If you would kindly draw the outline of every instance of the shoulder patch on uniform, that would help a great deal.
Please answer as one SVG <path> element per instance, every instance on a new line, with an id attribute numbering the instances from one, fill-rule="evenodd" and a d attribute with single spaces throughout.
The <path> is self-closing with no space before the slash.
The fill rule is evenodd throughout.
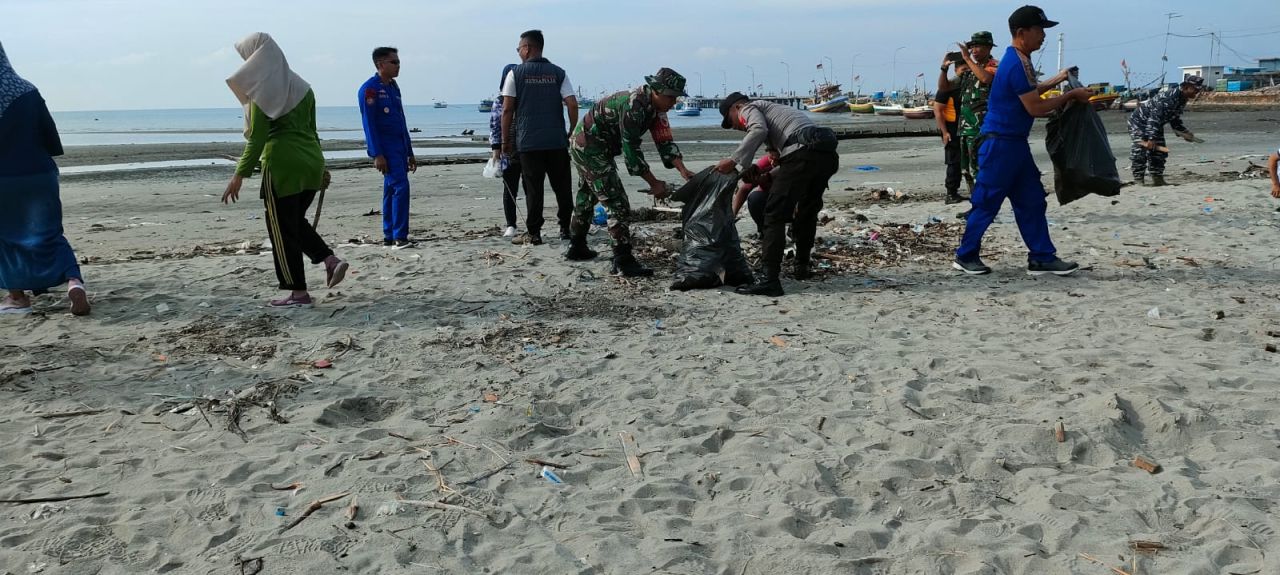
<path id="1" fill-rule="evenodd" d="M 376 100 L 377 96 L 377 90 L 372 87 L 367 87 L 364 92 L 365 101 L 367 105 L 373 105 Z"/>

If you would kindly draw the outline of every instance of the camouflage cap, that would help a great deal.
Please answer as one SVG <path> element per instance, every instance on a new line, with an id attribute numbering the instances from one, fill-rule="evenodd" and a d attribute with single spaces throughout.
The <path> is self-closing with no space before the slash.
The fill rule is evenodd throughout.
<path id="1" fill-rule="evenodd" d="M 978 46 L 984 46 L 995 47 L 995 45 L 992 33 L 988 31 L 981 31 L 973 34 L 970 41 L 965 45 L 969 47 Z"/>
<path id="2" fill-rule="evenodd" d="M 658 70 L 656 74 L 645 77 L 646 84 L 657 93 L 669 96 L 678 97 L 687 96 L 685 89 L 686 81 L 685 77 L 671 69 L 665 67 Z"/>

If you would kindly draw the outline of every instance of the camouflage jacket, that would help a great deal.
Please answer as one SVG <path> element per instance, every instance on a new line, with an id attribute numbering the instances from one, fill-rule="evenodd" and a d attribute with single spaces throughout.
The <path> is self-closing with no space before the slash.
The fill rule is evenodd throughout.
<path id="1" fill-rule="evenodd" d="M 1164 124 L 1168 123 L 1175 131 L 1182 132 L 1187 130 L 1181 119 L 1181 115 L 1187 103 L 1186 98 L 1179 87 L 1166 87 L 1161 89 L 1157 95 L 1150 100 L 1142 101 L 1129 118 L 1129 125 L 1134 134 L 1145 139 L 1152 139 L 1162 132 Z"/>
<path id="2" fill-rule="evenodd" d="M 984 118 L 991 89 L 991 83 L 982 84 L 974 73 L 967 71 L 959 76 L 960 110 L 962 119 L 967 118 L 970 123 L 977 122 L 970 127 L 980 129 Z M 998 59 L 991 58 L 983 66 L 993 79 L 998 67 Z"/>
<path id="3" fill-rule="evenodd" d="M 588 154 L 597 154 L 609 157 L 623 156 L 629 175 L 640 176 L 651 171 L 641 150 L 642 136 L 649 131 L 659 152 L 663 165 L 669 169 L 674 168 L 674 160 L 682 158 L 679 148 L 674 142 L 666 113 L 657 111 L 651 103 L 651 90 L 645 85 L 632 90 L 619 92 L 598 101 L 585 115 L 573 134 L 572 145 Z"/>

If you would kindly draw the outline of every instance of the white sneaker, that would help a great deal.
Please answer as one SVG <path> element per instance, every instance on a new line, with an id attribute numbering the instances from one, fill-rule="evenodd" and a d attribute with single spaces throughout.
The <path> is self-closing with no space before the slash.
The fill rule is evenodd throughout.
<path id="1" fill-rule="evenodd" d="M 507 238 L 514 238 L 517 234 L 517 228 L 513 226 L 508 226 L 505 230 L 502 237 Z"/>

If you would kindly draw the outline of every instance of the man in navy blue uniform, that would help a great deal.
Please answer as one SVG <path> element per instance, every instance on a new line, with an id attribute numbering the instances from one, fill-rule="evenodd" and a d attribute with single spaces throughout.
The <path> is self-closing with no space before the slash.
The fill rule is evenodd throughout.
<path id="1" fill-rule="evenodd" d="M 573 86 L 564 70 L 543 57 L 544 37 L 540 30 L 530 30 L 521 34 L 517 50 L 522 62 L 504 80 L 501 92 L 503 99 L 503 153 L 519 153 L 527 205 L 526 234 L 512 241 L 517 244 L 542 245 L 541 229 L 543 225 L 544 179 L 549 180 L 557 202 L 557 217 L 561 240 L 568 240 L 570 221 L 574 205 L 568 136 L 578 123 L 578 105 Z M 567 107 L 569 124 L 566 129 L 564 114 Z"/>
<path id="2" fill-rule="evenodd" d="M 953 267 L 968 274 L 979 275 L 992 272 L 979 258 L 982 238 L 1006 198 L 1010 199 L 1020 232 L 1029 251 L 1027 272 L 1032 275 L 1052 274 L 1069 275 L 1078 269 L 1078 264 L 1059 259 L 1049 235 L 1046 214 L 1047 203 L 1040 173 L 1034 161 L 1028 140 L 1035 117 L 1043 117 L 1073 101 L 1087 104 L 1091 93 L 1087 88 L 1079 88 L 1059 96 L 1044 99 L 1040 96 L 1067 79 L 1069 71 L 1063 70 L 1046 82 L 1037 85 L 1035 72 L 1028 56 L 1042 47 L 1046 29 L 1058 25 L 1046 17 L 1040 8 L 1027 5 L 1014 11 L 1008 21 L 1013 40 L 999 64 L 992 86 L 978 152 L 979 170 L 971 201 L 972 207 Z"/>
<path id="3" fill-rule="evenodd" d="M 359 92 L 360 106 L 368 156 L 374 159 L 375 168 L 384 175 L 383 202 L 382 206 L 384 245 L 402 247 L 409 246 L 409 202 L 410 194 L 408 174 L 416 171 L 416 161 L 411 144 L 399 87 L 395 80 L 400 71 L 400 61 L 396 48 L 380 47 L 373 50 L 373 59 L 377 73 L 362 85 Z"/>

